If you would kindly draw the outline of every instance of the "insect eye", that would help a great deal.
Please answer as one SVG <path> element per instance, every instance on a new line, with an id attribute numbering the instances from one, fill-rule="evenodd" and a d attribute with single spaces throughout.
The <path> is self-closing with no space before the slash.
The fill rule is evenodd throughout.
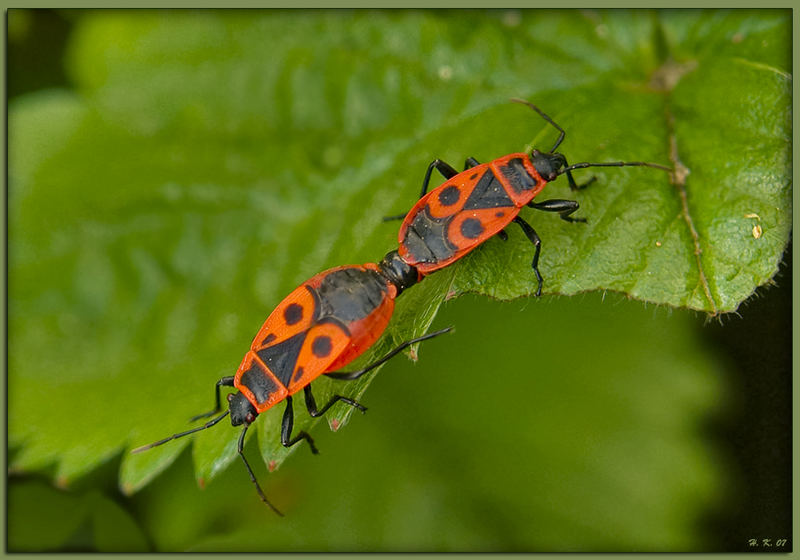
<path id="1" fill-rule="evenodd" d="M 245 422 L 248 424 L 250 424 L 254 422 L 255 420 L 255 416 L 253 413 L 249 412 L 248 412 L 245 418 Z"/>
<path id="2" fill-rule="evenodd" d="M 234 396 L 234 393 L 229 393 L 226 398 L 229 403 L 233 400 Z"/>

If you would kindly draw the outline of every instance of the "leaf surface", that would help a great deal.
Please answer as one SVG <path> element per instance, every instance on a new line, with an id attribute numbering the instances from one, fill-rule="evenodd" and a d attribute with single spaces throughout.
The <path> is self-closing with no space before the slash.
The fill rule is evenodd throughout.
<path id="1" fill-rule="evenodd" d="M 562 179 L 549 185 L 542 198 L 577 198 L 588 224 L 572 224 L 524 209 L 543 241 L 541 264 L 546 294 L 572 294 L 589 290 L 615 290 L 639 300 L 715 313 L 731 311 L 775 274 L 791 230 L 789 22 L 787 12 L 497 12 L 448 15 L 433 12 L 99 13 L 81 20 L 68 59 L 78 90 L 45 92 L 17 100 L 9 112 L 9 438 L 15 469 L 41 469 L 54 464 L 57 478 L 65 484 L 120 452 L 188 428 L 188 418 L 211 407 L 214 381 L 235 371 L 249 341 L 278 302 L 303 280 L 332 265 L 377 261 L 396 245 L 396 227 L 380 220 L 411 207 L 429 160 L 440 157 L 457 167 L 468 155 L 484 161 L 530 146 L 550 148 L 557 132 L 531 112 L 506 100 L 513 96 L 533 100 L 568 132 L 561 149 L 571 161 L 646 160 L 677 166 L 674 176 L 648 168 L 595 168 L 596 184 L 572 194 Z M 470 291 L 506 299 L 534 293 L 533 246 L 514 228 L 507 243 L 496 239 L 403 295 L 388 333 L 352 367 L 368 364 L 401 341 L 426 332 L 444 298 Z M 235 458 L 238 431 L 220 426 L 192 439 L 197 478 L 207 482 Z M 123 460 L 121 484 L 128 491 L 139 489 L 171 463 L 192 437 Z M 259 445 L 266 463 L 278 466 L 289 453 L 279 442 L 280 410 L 272 410 L 258 420 Z M 375 374 L 351 384 L 314 383 L 318 403 L 336 391 L 359 399 Z M 338 404 L 327 420 L 341 426 L 353 411 Z M 300 411 L 294 429 L 309 429 L 312 419 Z"/>

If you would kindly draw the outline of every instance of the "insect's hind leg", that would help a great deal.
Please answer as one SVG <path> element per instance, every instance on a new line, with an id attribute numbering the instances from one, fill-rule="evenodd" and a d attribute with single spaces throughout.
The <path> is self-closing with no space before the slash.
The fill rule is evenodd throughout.
<path id="1" fill-rule="evenodd" d="M 426 196 L 433 170 L 436 169 L 445 179 L 449 179 L 458 174 L 458 171 L 444 161 L 437 158 L 430 163 L 424 177 L 421 192 L 419 198 Z M 386 216 L 382 219 L 385 221 L 401 220 L 405 218 L 406 214 L 399 214 L 401 215 Z"/>
<path id="2" fill-rule="evenodd" d="M 308 411 L 311 416 L 315 418 L 321 416 L 334 404 L 339 401 L 341 401 L 359 410 L 363 413 L 366 412 L 367 408 L 355 401 L 341 395 L 334 395 L 322 408 L 318 410 L 316 402 L 311 389 L 311 385 L 309 383 L 304 389 L 305 402 Z"/>
<path id="3" fill-rule="evenodd" d="M 403 342 L 379 359 L 359 370 L 351 372 L 332 372 L 323 374 L 329 377 L 340 380 L 355 380 L 384 363 L 396 355 L 404 349 L 413 344 L 438 336 L 447 332 L 451 331 L 454 327 L 447 327 L 447 328 L 437 331 L 409 340 Z"/>
<path id="4" fill-rule="evenodd" d="M 437 158 L 429 164 L 429 165 L 424 178 L 420 198 L 424 197 L 429 186 L 431 175 L 434 168 L 446 179 L 448 180 L 458 174 L 458 171 L 444 161 Z"/>

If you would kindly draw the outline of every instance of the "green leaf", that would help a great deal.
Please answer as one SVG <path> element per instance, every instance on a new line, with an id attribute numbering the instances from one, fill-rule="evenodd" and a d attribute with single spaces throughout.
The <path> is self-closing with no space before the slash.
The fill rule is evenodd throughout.
<path id="1" fill-rule="evenodd" d="M 9 489 L 8 498 L 8 507 L 15 515 L 9 516 L 8 535 L 8 549 L 12 552 L 23 552 L 57 550 L 63 547 L 85 519 L 87 506 L 85 502 L 72 495 L 55 490 L 39 482 L 28 481 L 23 483 L 12 484 Z"/>
<path id="2" fill-rule="evenodd" d="M 147 542 L 142 532 L 128 513 L 111 500 L 103 496 L 98 491 L 89 495 L 93 508 L 92 521 L 94 536 L 94 547 L 99 552 L 144 552 L 149 550 Z"/>
<path id="3" fill-rule="evenodd" d="M 56 490 L 39 481 L 10 479 L 8 508 L 14 514 L 9 516 L 8 541 L 9 550 L 16 552 L 34 552 L 76 550 L 92 550 L 102 552 L 139 552 L 149 550 L 146 539 L 128 512 L 96 490 L 83 494 L 79 494 Z M 85 527 L 89 527 L 89 539 L 80 531 Z"/>
<path id="4" fill-rule="evenodd" d="M 417 365 L 393 360 L 384 368 L 363 402 L 371 408 L 363 418 L 358 413 L 344 434 L 314 433 L 321 451 L 317 457 L 303 449 L 283 468 L 268 477 L 262 464 L 254 467 L 268 497 L 284 510 L 285 518 L 274 517 L 256 498 L 242 466 L 235 464 L 203 491 L 193 488 L 188 453 L 134 499 L 156 550 L 229 551 L 529 551 L 714 550 L 714 531 L 698 521 L 732 504 L 723 500 L 726 482 L 740 488 L 730 466 L 708 435 L 708 426 L 731 401 L 726 386 L 730 374 L 702 337 L 702 320 L 685 313 L 649 309 L 617 297 L 591 294 L 556 301 L 520 299 L 503 303 L 469 295 L 444 305 L 436 323 L 457 325 L 456 332 L 424 349 Z"/>
<path id="5" fill-rule="evenodd" d="M 589 224 L 568 224 L 546 214 L 535 218 L 543 244 L 541 264 L 546 294 L 572 294 L 588 290 L 616 290 L 636 299 L 716 313 L 730 311 L 775 274 L 791 228 L 789 12 L 468 12 L 453 16 L 435 12 L 118 12 L 94 13 L 80 21 L 68 59 L 78 91 L 40 93 L 16 101 L 9 113 L 9 444 L 18 449 L 11 467 L 29 470 L 55 465 L 57 479 L 66 484 L 120 452 L 188 428 L 187 418 L 211 408 L 214 381 L 235 371 L 246 344 L 281 298 L 306 278 L 330 266 L 378 260 L 396 245 L 396 229 L 380 218 L 410 208 L 428 162 L 437 156 L 456 165 L 469 155 L 484 161 L 531 145 L 550 148 L 557 133 L 533 113 L 506 100 L 514 96 L 533 100 L 568 132 L 561 149 L 571 161 L 640 160 L 680 164 L 674 177 L 648 168 L 595 169 L 596 185 L 573 195 L 561 180 L 548 187 L 546 198 L 576 197 Z M 496 239 L 402 296 L 388 333 L 353 366 L 364 365 L 404 340 L 427 331 L 444 298 L 470 291 L 507 299 L 533 293 L 537 285 L 529 267 L 534 248 L 513 229 L 508 243 Z M 222 426 L 192 439 L 197 479 L 210 480 L 235 458 L 238 431 Z M 187 438 L 123 460 L 120 484 L 128 491 L 137 490 L 170 464 L 189 442 Z M 259 446 L 267 464 L 278 466 L 290 452 L 278 443 L 280 411 L 272 410 L 258 420 Z M 323 403 L 334 390 L 359 399 L 375 374 L 351 384 L 315 383 L 316 398 Z M 353 411 L 338 404 L 327 420 L 341 426 Z M 308 429 L 313 422 L 300 411 L 294 429 Z"/>

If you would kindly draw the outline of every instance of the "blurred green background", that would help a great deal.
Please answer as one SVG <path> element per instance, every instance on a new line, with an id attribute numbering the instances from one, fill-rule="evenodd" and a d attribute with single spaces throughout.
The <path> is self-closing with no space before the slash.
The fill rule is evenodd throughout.
<path id="1" fill-rule="evenodd" d="M 753 58 L 790 72 L 790 12 L 584 12 L 454 11 L 420 12 L 110 12 L 13 10 L 8 17 L 9 171 L 9 418 L 8 549 L 12 551 L 725 551 L 752 550 L 749 539 L 791 539 L 791 246 L 771 287 L 761 288 L 734 313 L 710 320 L 703 313 L 644 303 L 610 291 L 501 301 L 460 291 L 478 291 L 510 297 L 530 293 L 529 247 L 519 238 L 491 241 L 463 264 L 431 277 L 399 300 L 392 335 L 455 324 L 456 332 L 420 346 L 418 364 L 399 357 L 383 368 L 360 399 L 370 410 L 334 434 L 322 422 L 313 430 L 322 454 L 300 449 L 273 474 L 257 456 L 277 446 L 280 410 L 263 415 L 246 451 L 267 494 L 288 516 L 280 520 L 261 504 L 231 447 L 239 433 L 226 424 L 132 459 L 127 450 L 184 428 L 186 418 L 209 407 L 215 380 L 233 372 L 247 344 L 272 307 L 299 282 L 326 267 L 378 259 L 394 246 L 396 227 L 379 219 L 410 207 L 428 161 L 439 156 L 457 166 L 468 155 L 483 160 L 521 149 L 534 140 L 549 145 L 552 131 L 505 100 L 524 96 L 557 113 L 568 134 L 563 150 L 572 160 L 628 157 L 667 161 L 665 147 L 632 115 L 649 114 L 647 95 L 635 86 L 671 57 L 703 60 L 710 83 L 732 81 L 708 60 Z M 558 263 L 574 232 L 546 214 L 535 223 L 543 239 L 542 271 L 554 295 L 567 283 Z M 732 164 L 687 153 L 697 180 Z M 786 231 L 766 227 L 765 239 L 781 250 Z M 751 92 L 743 74 L 738 82 L 757 107 L 772 93 Z M 580 199 L 591 219 L 602 189 Z M 580 115 L 607 113 L 593 133 Z M 785 170 L 776 169 L 772 178 L 786 197 Z M 762 129 L 761 145 L 768 146 L 774 132 Z M 451 288 L 461 296 L 440 304 Z M 625 104 L 630 121 L 616 121 Z"/>

